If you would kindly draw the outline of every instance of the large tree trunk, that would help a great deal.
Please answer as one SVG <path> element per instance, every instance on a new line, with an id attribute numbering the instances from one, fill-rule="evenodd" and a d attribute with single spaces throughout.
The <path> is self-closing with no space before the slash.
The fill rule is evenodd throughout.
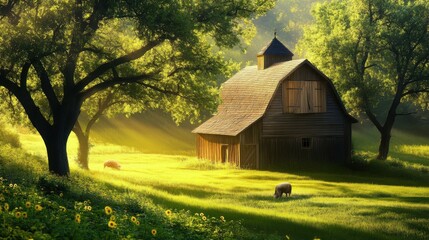
<path id="1" fill-rule="evenodd" d="M 61 176 L 69 176 L 70 172 L 69 167 L 67 153 L 67 140 L 69 134 L 64 131 L 56 131 L 52 134 L 47 135 L 49 136 L 44 136 L 44 140 L 47 151 L 49 170 L 52 173 Z"/>
<path id="2" fill-rule="evenodd" d="M 397 116 L 396 111 L 400 103 L 401 96 L 403 91 L 402 89 L 399 89 L 396 94 L 394 99 L 393 100 L 386 118 L 384 125 L 380 128 L 378 128 L 379 131 L 381 136 L 380 137 L 379 152 L 377 158 L 379 160 L 386 160 L 389 152 L 391 133 L 395 121 Z"/>
<path id="3" fill-rule="evenodd" d="M 79 109 L 80 107 L 79 102 L 73 101 L 68 102 L 64 101 L 62 106 L 57 111 L 54 118 L 54 124 L 50 126 L 48 131 L 44 134 L 39 131 L 43 138 L 46 146 L 48 158 L 49 171 L 54 174 L 61 176 L 69 176 L 70 174 L 67 152 L 67 142 L 70 134 L 76 122 L 79 115 Z"/>
<path id="4" fill-rule="evenodd" d="M 386 160 L 389 152 L 390 142 L 391 136 L 390 131 L 391 133 L 391 129 L 387 130 L 382 130 L 384 131 L 380 133 L 381 135 L 379 147 L 379 150 L 377 158 L 379 160 Z"/>

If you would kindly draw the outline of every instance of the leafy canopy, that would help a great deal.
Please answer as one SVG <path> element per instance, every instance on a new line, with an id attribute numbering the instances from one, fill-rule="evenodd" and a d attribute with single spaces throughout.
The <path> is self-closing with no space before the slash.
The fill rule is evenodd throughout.
<path id="1" fill-rule="evenodd" d="M 122 91 L 124 99 L 131 97 L 140 101 L 145 107 L 160 106 L 171 112 L 177 122 L 189 117 L 195 121 L 203 108 L 211 111 L 215 109 L 217 99 L 216 82 L 217 77 L 231 72 L 231 68 L 223 59 L 223 52 L 218 50 L 239 44 L 240 39 L 248 33 L 249 19 L 264 13 L 273 6 L 273 1 L 258 0 L 209 1 L 187 0 L 150 0 L 146 1 L 126 0 L 66 0 L 62 1 L 56 0 L 9 0 L 0 2 L 0 84 L 21 104 L 30 120 L 45 141 L 48 151 L 48 158 L 56 158 L 64 160 L 49 159 L 51 170 L 58 167 L 54 163 L 61 162 L 62 174 L 67 173 L 65 146 L 68 136 L 76 122 L 84 102 L 98 94 L 103 94 L 107 91 L 118 93 Z M 90 111 L 92 107 L 84 107 Z"/>

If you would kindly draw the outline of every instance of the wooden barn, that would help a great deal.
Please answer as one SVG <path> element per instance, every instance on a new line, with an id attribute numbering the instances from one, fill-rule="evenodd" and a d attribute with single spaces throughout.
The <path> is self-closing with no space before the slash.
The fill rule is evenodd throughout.
<path id="1" fill-rule="evenodd" d="M 290 166 L 301 161 L 329 161 L 343 163 L 349 161 L 351 156 L 351 126 L 356 120 L 348 114 L 338 94 L 329 78 L 320 71 L 306 59 L 291 60 L 293 55 L 276 37 L 257 54 L 257 66 L 249 66 L 240 71 L 223 84 L 221 88 L 221 103 L 218 108 L 217 114 L 192 131 L 196 134 L 197 157 L 217 162 L 229 162 L 243 168 L 258 169 L 279 166 Z"/>

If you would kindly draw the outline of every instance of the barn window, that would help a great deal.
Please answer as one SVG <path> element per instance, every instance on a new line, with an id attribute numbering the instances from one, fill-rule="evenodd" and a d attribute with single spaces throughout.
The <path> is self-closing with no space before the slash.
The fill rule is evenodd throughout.
<path id="1" fill-rule="evenodd" d="M 317 113 L 326 111 L 326 92 L 324 83 L 320 81 L 285 81 L 283 84 L 283 113 Z"/>
<path id="2" fill-rule="evenodd" d="M 302 138 L 301 141 L 301 148 L 304 149 L 308 149 L 312 148 L 312 138 Z"/>

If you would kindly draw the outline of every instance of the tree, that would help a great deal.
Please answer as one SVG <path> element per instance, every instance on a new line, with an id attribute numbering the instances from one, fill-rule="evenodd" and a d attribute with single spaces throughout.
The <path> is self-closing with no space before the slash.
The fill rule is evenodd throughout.
<path id="1" fill-rule="evenodd" d="M 114 87 L 134 84 L 136 91 L 149 91 L 153 94 L 174 95 L 177 102 L 166 101 L 170 107 L 178 107 L 177 114 L 185 114 L 188 110 L 178 105 L 184 101 L 197 105 L 214 105 L 213 94 L 215 76 L 226 71 L 220 52 L 215 52 L 212 46 L 231 47 L 237 44 L 246 27 L 245 20 L 264 13 L 274 5 L 272 1 L 253 0 L 213 1 L 151 0 L 145 1 L 123 0 L 104 0 L 32 1 L 14 1 L 11 11 L 15 15 L 14 21 L 4 17 L 0 21 L 0 84 L 18 100 L 32 124 L 43 139 L 47 150 L 49 168 L 50 172 L 63 176 L 69 175 L 69 170 L 66 146 L 69 135 L 76 123 L 83 103 L 96 94 L 105 91 L 111 91 Z M 133 39 L 132 44 L 123 44 L 120 40 L 124 37 Z"/>
<path id="2" fill-rule="evenodd" d="M 421 0 L 412 1 L 380 0 L 352 0 L 350 1 L 334 1 L 318 5 L 312 10 L 316 22 L 305 29 L 303 38 L 300 42 L 298 48 L 323 71 L 332 78 L 339 88 L 347 105 L 357 114 L 364 113 L 380 134 L 379 152 L 377 159 L 385 160 L 388 155 L 391 136 L 391 131 L 398 116 L 412 114 L 408 112 L 402 112 L 401 105 L 406 102 L 414 104 L 423 109 L 428 109 L 427 104 L 429 88 L 429 2 Z M 380 111 L 376 110 L 381 106 L 388 106 Z"/>
<path id="3" fill-rule="evenodd" d="M 104 115 L 111 116 L 121 113 L 131 113 L 136 112 L 146 105 L 138 104 L 138 100 L 134 99 L 130 99 L 128 95 L 123 95 L 117 91 L 104 92 L 93 97 L 82 106 L 84 112 L 84 116 L 81 114 L 72 130 L 77 137 L 79 146 L 78 147 L 78 155 L 76 161 L 81 168 L 89 170 L 89 159 L 90 141 L 89 143 L 90 132 L 95 123 Z M 131 112 L 122 110 L 127 109 L 126 104 L 137 102 Z"/>

